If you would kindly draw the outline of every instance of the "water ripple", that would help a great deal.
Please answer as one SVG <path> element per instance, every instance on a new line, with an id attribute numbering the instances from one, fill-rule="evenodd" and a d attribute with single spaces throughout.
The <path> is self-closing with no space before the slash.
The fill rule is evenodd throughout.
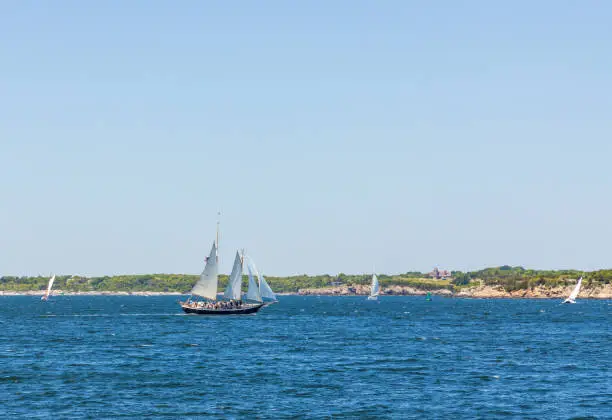
<path id="1" fill-rule="evenodd" d="M 373 306 L 360 297 L 283 297 L 281 303 L 250 317 L 203 317 L 183 315 L 174 297 L 65 297 L 54 297 L 51 306 L 31 297 L 0 297 L 0 372 L 1 418 L 260 418 L 606 418 L 612 411 L 611 307 L 609 301 L 581 301 L 576 305 L 560 305 L 554 300 L 496 300 L 440 299 L 426 303 L 422 297 L 383 297 Z"/>

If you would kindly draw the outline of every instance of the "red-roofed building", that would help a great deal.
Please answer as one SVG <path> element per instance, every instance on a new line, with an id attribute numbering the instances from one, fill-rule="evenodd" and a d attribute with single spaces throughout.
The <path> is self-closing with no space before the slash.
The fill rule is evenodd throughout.
<path id="1" fill-rule="evenodd" d="M 431 277 L 435 279 L 445 279 L 451 277 L 451 275 L 450 271 L 446 270 L 439 270 L 436 266 L 433 271 L 427 274 L 430 278 Z"/>

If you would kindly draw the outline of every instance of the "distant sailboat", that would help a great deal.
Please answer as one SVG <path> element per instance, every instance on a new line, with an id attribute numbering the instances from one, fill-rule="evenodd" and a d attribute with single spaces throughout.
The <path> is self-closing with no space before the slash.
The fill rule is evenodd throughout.
<path id="1" fill-rule="evenodd" d="M 47 301 L 50 296 L 51 290 L 55 279 L 55 275 L 52 275 L 52 276 L 49 280 L 48 286 L 46 292 L 41 298 L 42 299 L 40 300 Z"/>
<path id="2" fill-rule="evenodd" d="M 580 277 L 575 287 L 567 299 L 564 300 L 563 303 L 576 303 L 575 300 L 577 297 L 580 291 L 582 279 L 582 277 Z"/>
<path id="3" fill-rule="evenodd" d="M 228 280 L 228 284 L 220 300 L 217 300 L 218 278 L 218 230 L 217 239 L 213 244 L 204 269 L 199 279 L 194 286 L 188 299 L 183 302 L 179 302 L 184 312 L 191 314 L 212 315 L 231 315 L 255 313 L 266 305 L 262 296 L 276 298 L 263 277 L 258 274 L 259 280 L 255 280 L 252 273 L 252 264 L 247 264 L 249 275 L 249 284 L 245 301 L 241 297 L 242 276 L 246 256 L 237 252 L 235 258 L 232 271 Z"/>
<path id="4" fill-rule="evenodd" d="M 432 301 L 432 297 L 431 292 L 427 292 L 426 299 L 426 301 Z"/>
<path id="5" fill-rule="evenodd" d="M 380 285 L 377 277 L 376 274 L 373 274 L 372 279 L 371 290 L 370 294 L 367 299 L 370 300 L 377 300 L 380 293 Z"/>

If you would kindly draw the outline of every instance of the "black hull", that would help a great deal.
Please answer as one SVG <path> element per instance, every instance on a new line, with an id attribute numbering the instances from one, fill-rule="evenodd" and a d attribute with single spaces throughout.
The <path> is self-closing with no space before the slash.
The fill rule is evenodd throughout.
<path id="1" fill-rule="evenodd" d="M 239 315 L 252 314 L 258 312 L 265 304 L 259 304 L 244 308 L 234 309 L 216 309 L 194 308 L 187 306 L 180 305 L 185 313 L 189 314 L 204 315 Z"/>

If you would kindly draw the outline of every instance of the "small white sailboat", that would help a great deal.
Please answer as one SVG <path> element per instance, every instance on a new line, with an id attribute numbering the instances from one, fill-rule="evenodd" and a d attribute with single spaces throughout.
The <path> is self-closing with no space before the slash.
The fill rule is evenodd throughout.
<path id="1" fill-rule="evenodd" d="M 567 299 L 564 300 L 563 303 L 576 303 L 575 300 L 577 297 L 580 291 L 582 279 L 582 277 L 580 277 L 575 287 Z"/>
<path id="2" fill-rule="evenodd" d="M 46 292 L 41 298 L 42 299 L 40 300 L 47 301 L 50 296 L 51 290 L 55 279 L 55 275 L 52 275 L 52 276 L 49 280 L 48 286 Z"/>
<path id="3" fill-rule="evenodd" d="M 376 274 L 373 274 L 372 279 L 371 290 L 370 294 L 367 299 L 370 300 L 377 300 L 380 293 L 380 285 L 377 277 Z"/>

